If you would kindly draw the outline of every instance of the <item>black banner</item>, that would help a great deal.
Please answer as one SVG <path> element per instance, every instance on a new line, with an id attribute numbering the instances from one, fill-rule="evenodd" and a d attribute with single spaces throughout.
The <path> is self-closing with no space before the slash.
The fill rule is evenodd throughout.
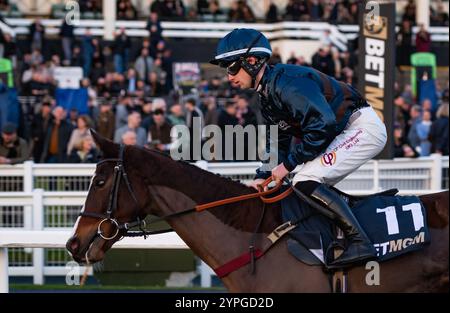
<path id="1" fill-rule="evenodd" d="M 374 1 L 365 0 L 361 2 L 359 22 L 359 67 L 358 74 L 359 90 L 376 111 L 385 124 L 387 129 L 388 139 L 385 149 L 376 157 L 387 159 L 393 158 L 394 154 L 393 131 L 394 115 L 394 108 L 393 101 L 394 93 L 395 71 L 395 1 L 386 1 L 380 0 Z"/>

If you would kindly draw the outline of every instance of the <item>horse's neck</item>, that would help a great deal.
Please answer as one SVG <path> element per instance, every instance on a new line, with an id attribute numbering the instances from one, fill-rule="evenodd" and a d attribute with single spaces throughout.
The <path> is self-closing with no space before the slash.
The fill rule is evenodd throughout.
<path id="1" fill-rule="evenodd" d="M 236 257 L 244 252 L 247 247 L 252 232 L 237 229 L 231 225 L 228 225 L 210 211 L 204 211 L 202 212 L 194 212 L 187 215 L 174 217 L 167 220 L 170 225 L 195 253 L 209 265 L 214 268 L 223 264 L 225 260 Z M 187 196 L 182 192 L 169 187 L 156 185 L 148 187 L 157 208 L 153 210 L 159 215 L 165 215 L 191 209 L 199 203 Z M 242 202 L 237 206 L 246 206 Z M 217 208 L 217 210 L 225 210 L 225 208 Z"/>
<path id="2" fill-rule="evenodd" d="M 171 218 L 167 220 L 169 224 L 192 250 L 198 256 L 213 269 L 218 267 L 248 251 L 250 240 L 261 213 L 262 205 L 257 201 L 246 201 L 201 212 L 194 212 L 190 214 Z M 186 210 L 192 209 L 195 205 L 234 196 L 215 195 L 221 198 L 210 199 L 208 193 L 215 193 L 206 186 L 197 185 L 199 196 L 194 199 L 181 190 L 166 186 L 158 185 L 149 185 L 149 190 L 154 206 L 150 209 L 152 213 L 161 216 Z M 229 288 L 238 284 L 242 286 L 244 277 L 231 275 L 222 281 Z M 272 216 L 275 210 L 268 210 L 262 229 L 272 229 L 271 225 L 276 222 Z M 233 221 L 233 215 L 236 220 Z M 202 199 L 209 199 L 208 201 Z"/>

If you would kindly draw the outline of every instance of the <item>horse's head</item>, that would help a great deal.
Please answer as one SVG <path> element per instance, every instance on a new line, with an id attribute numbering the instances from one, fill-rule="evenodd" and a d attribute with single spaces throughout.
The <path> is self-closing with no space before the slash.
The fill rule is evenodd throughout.
<path id="1" fill-rule="evenodd" d="M 92 263 L 102 260 L 107 250 L 124 235 L 129 227 L 138 226 L 145 217 L 144 208 L 149 204 L 140 202 L 139 198 L 144 198 L 136 195 L 145 193 L 145 182 L 140 181 L 140 177 L 130 170 L 130 164 L 126 162 L 125 156 L 132 147 L 127 147 L 125 152 L 125 147 L 114 143 L 101 137 L 93 131 L 92 132 L 95 142 L 103 153 L 104 159 L 97 164 L 95 174 L 92 179 L 84 206 L 75 224 L 73 236 L 68 240 L 66 247 L 76 262 L 82 263 Z"/>

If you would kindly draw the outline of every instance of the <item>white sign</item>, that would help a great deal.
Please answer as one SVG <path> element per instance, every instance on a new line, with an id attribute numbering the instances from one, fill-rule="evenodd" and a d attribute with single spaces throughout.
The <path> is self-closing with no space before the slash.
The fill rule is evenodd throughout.
<path id="1" fill-rule="evenodd" d="M 83 77 L 83 71 L 81 67 L 56 67 L 54 71 L 54 78 L 58 83 L 58 88 L 71 89 L 80 89 L 80 82 Z"/>

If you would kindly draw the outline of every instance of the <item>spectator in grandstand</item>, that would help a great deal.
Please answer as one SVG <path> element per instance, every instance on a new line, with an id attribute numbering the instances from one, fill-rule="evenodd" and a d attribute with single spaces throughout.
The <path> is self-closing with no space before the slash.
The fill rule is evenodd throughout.
<path id="1" fill-rule="evenodd" d="M 172 57 L 172 50 L 168 48 L 164 50 L 163 55 L 161 59 L 162 62 L 161 67 L 164 72 L 165 72 L 165 92 L 166 94 L 170 92 L 173 88 L 173 63 L 174 61 Z"/>
<path id="2" fill-rule="evenodd" d="M 285 10 L 284 19 L 292 21 L 302 21 L 309 20 L 309 15 L 308 6 L 306 2 L 306 0 L 289 0 L 286 6 Z"/>
<path id="3" fill-rule="evenodd" d="M 320 21 L 323 15 L 323 10 L 322 6 L 319 1 L 320 0 L 309 0 L 308 3 L 308 10 L 311 21 Z M 348 15 L 348 10 L 347 13 Z"/>
<path id="4" fill-rule="evenodd" d="M 127 131 L 123 134 L 121 139 L 123 144 L 126 145 L 136 145 L 137 143 L 137 137 L 136 132 L 128 130 L 130 131 Z"/>
<path id="5" fill-rule="evenodd" d="M 96 3 L 100 0 L 79 0 L 80 8 L 80 9 L 82 13 L 91 12 L 93 13 L 99 11 L 99 5 L 101 4 Z"/>
<path id="6" fill-rule="evenodd" d="M 100 104 L 100 112 L 98 118 L 96 122 L 96 129 L 99 134 L 108 139 L 113 140 L 114 136 L 115 128 L 115 116 L 110 103 L 109 101 L 106 101 Z"/>
<path id="7" fill-rule="evenodd" d="M 40 18 L 36 18 L 34 22 L 29 26 L 29 42 L 31 43 L 30 48 L 31 46 L 31 51 L 37 49 L 40 51 L 42 51 L 45 45 L 45 28 L 42 24 Z"/>
<path id="8" fill-rule="evenodd" d="M 147 138 L 144 128 L 140 127 L 141 121 L 141 117 L 140 113 L 135 111 L 129 114 L 127 120 L 128 121 L 127 125 L 125 125 L 119 128 L 115 131 L 114 140 L 114 142 L 119 143 L 121 143 L 122 139 L 122 135 L 128 131 L 133 131 L 136 133 L 137 139 L 137 145 L 141 146 L 145 145 L 147 141 L 146 136 Z"/>
<path id="9" fill-rule="evenodd" d="M 431 152 L 434 153 L 438 153 L 444 155 L 449 155 L 449 102 L 444 102 L 439 107 L 436 115 L 437 119 L 432 123 L 431 128 L 429 134 L 429 139 L 432 143 Z"/>
<path id="10" fill-rule="evenodd" d="M 143 80 L 148 83 L 149 74 L 152 70 L 153 64 L 153 58 L 149 55 L 149 51 L 147 48 L 143 48 L 139 56 L 136 60 L 134 66 L 138 74 L 139 79 Z"/>
<path id="11" fill-rule="evenodd" d="M 162 31 L 161 22 L 160 24 L 158 13 L 152 10 L 149 16 L 149 18 L 147 22 L 146 28 L 149 32 L 150 46 L 149 48 L 153 48 L 156 47 L 157 43 L 163 39 L 162 36 Z M 160 1 L 154 1 L 154 4 L 158 2 L 162 2 Z"/>
<path id="12" fill-rule="evenodd" d="M 394 126 L 394 157 L 418 157 L 419 155 L 411 145 L 404 139 L 402 127 L 398 124 Z"/>
<path id="13" fill-rule="evenodd" d="M 119 0 L 117 4 L 117 19 L 120 20 L 136 20 L 137 18 L 137 12 L 130 0 Z"/>
<path id="14" fill-rule="evenodd" d="M 254 22 L 255 20 L 254 14 L 250 8 L 244 0 L 236 0 L 231 3 L 230 8 L 228 12 L 228 20 L 231 22 Z"/>
<path id="15" fill-rule="evenodd" d="M 335 65 L 331 55 L 329 46 L 323 46 L 313 55 L 312 60 L 312 67 L 330 76 L 335 76 Z"/>
<path id="16" fill-rule="evenodd" d="M 131 97 L 129 95 L 125 95 L 120 97 L 117 105 L 116 106 L 115 121 L 115 125 L 116 129 L 120 128 L 128 124 L 128 117 L 129 113 L 133 110 L 133 106 Z"/>
<path id="17" fill-rule="evenodd" d="M 91 137 L 90 129 L 94 126 L 92 121 L 90 117 L 86 115 L 80 115 L 77 119 L 77 126 L 72 132 L 67 147 L 67 155 L 71 155 L 73 149 L 80 146 L 82 140 L 87 137 Z"/>
<path id="18" fill-rule="evenodd" d="M 403 51 L 406 51 L 411 52 L 408 50 L 412 45 L 412 35 L 413 37 L 412 29 L 412 25 L 410 21 L 408 20 L 403 20 L 401 24 L 400 29 L 397 35 L 397 45 L 402 48 L 406 50 Z"/>
<path id="19" fill-rule="evenodd" d="M 139 98 L 144 99 L 148 98 L 152 95 L 151 94 L 150 86 L 145 84 L 143 80 L 138 80 L 136 85 L 136 89 L 134 95 Z"/>
<path id="20" fill-rule="evenodd" d="M 170 112 L 168 116 L 167 117 L 168 122 L 172 125 L 186 125 L 186 121 L 182 106 L 178 103 L 176 103 L 171 106 L 169 110 Z M 206 116 L 205 119 L 206 121 Z"/>
<path id="21" fill-rule="evenodd" d="M 150 51 L 149 52 L 151 57 L 155 59 L 158 58 L 162 58 L 165 50 L 166 50 L 166 44 L 164 40 L 160 40 L 156 45 L 155 47 L 151 47 Z"/>
<path id="22" fill-rule="evenodd" d="M 327 30 L 324 30 L 319 39 L 320 45 L 323 46 L 330 46 L 332 45 L 331 34 L 331 30 L 329 29 L 325 29 Z"/>
<path id="23" fill-rule="evenodd" d="M 420 25 L 420 27 L 419 31 L 416 35 L 416 51 L 419 52 L 430 52 L 431 50 L 431 38 L 430 34 L 426 30 L 424 25 Z"/>
<path id="24" fill-rule="evenodd" d="M 97 163 L 99 158 L 98 157 L 99 153 L 95 146 L 94 142 L 91 136 L 88 136 L 81 139 L 81 140 L 74 148 L 71 152 L 68 158 L 68 162 L 73 163 Z"/>
<path id="25" fill-rule="evenodd" d="M 222 133 L 222 160 L 228 161 L 235 160 L 238 152 L 235 148 L 233 148 L 233 155 L 226 155 L 226 151 L 233 147 L 236 147 L 237 141 L 236 143 L 236 138 L 232 134 L 232 130 L 228 128 L 233 126 L 239 125 L 239 121 L 236 116 L 237 112 L 237 106 L 233 100 L 228 100 L 225 104 L 223 108 L 219 111 L 217 126 L 221 129 Z M 227 146 L 226 136 L 232 135 L 232 146 Z"/>
<path id="26" fill-rule="evenodd" d="M 217 19 L 217 17 L 224 14 L 220 7 L 218 0 L 210 0 L 209 3 L 209 13 L 214 17 L 212 18 Z"/>
<path id="27" fill-rule="evenodd" d="M 280 63 L 282 63 L 282 60 L 280 51 L 278 47 L 274 47 L 272 54 L 268 62 L 269 65 L 274 65 Z"/>
<path id="28" fill-rule="evenodd" d="M 395 109 L 397 117 L 401 120 L 401 122 L 404 132 L 404 134 L 408 134 L 409 128 L 408 122 L 411 118 L 410 119 L 410 114 L 411 106 L 407 103 L 403 97 L 399 96 L 394 99 Z"/>
<path id="29" fill-rule="evenodd" d="M 32 74 L 31 79 L 29 82 L 29 88 L 31 91 L 31 95 L 36 96 L 53 95 L 54 93 L 55 85 L 53 80 L 44 64 L 33 67 L 32 65 Z"/>
<path id="30" fill-rule="evenodd" d="M 266 23 L 275 23 L 279 21 L 278 12 L 278 7 L 272 2 L 274 1 L 270 1 L 268 9 L 266 13 L 266 15 L 265 19 Z"/>
<path id="31" fill-rule="evenodd" d="M 74 67 L 83 67 L 84 63 L 83 55 L 80 47 L 78 46 L 74 46 L 72 53 L 72 57 L 70 63 L 71 66 Z"/>
<path id="32" fill-rule="evenodd" d="M 102 67 L 105 63 L 105 59 L 104 55 L 100 41 L 96 38 L 92 38 L 92 42 L 94 53 L 93 51 L 92 61 L 95 66 L 96 63 L 100 63 Z"/>
<path id="33" fill-rule="evenodd" d="M 155 58 L 153 64 L 152 69 L 149 75 L 153 72 L 157 74 L 157 80 L 161 82 L 162 82 L 165 80 L 166 76 L 166 74 L 162 67 L 162 59 L 160 58 Z M 149 77 L 149 82 L 150 80 L 150 75 Z"/>
<path id="34" fill-rule="evenodd" d="M 64 163 L 67 159 L 67 145 L 69 141 L 73 128 L 71 124 L 65 120 L 66 116 L 66 112 L 63 108 L 59 106 L 53 109 L 53 118 L 51 119 L 45 135 L 44 143 L 43 147 L 43 151 L 40 162 L 45 163 Z"/>
<path id="35" fill-rule="evenodd" d="M 409 143 L 416 151 L 416 148 L 420 146 L 420 139 L 417 134 L 417 124 L 421 122 L 421 109 L 419 105 L 413 105 L 410 110 L 409 117 L 410 118 L 404 122 L 406 122 L 404 128 L 404 134 L 408 136 L 407 137 Z"/>
<path id="36" fill-rule="evenodd" d="M 147 134 L 147 147 L 157 149 L 163 152 L 168 152 L 170 149 L 170 144 L 172 143 L 172 139 L 170 134 L 172 126 L 165 117 L 164 110 L 158 109 L 153 112 L 152 119 L 153 117 L 153 122 L 150 126 L 149 130 Z"/>
<path id="37" fill-rule="evenodd" d="M 164 89 L 163 84 L 159 78 L 157 72 L 153 71 L 149 73 L 149 83 L 150 91 L 149 95 L 152 97 L 159 97 L 163 95 L 164 95 Z"/>
<path id="38" fill-rule="evenodd" d="M 244 93 L 240 93 L 234 97 L 236 105 L 236 112 L 235 116 L 238 120 L 238 124 L 243 126 L 252 125 L 257 126 L 257 120 L 255 112 L 249 107 L 249 100 L 248 96 Z"/>
<path id="39" fill-rule="evenodd" d="M 9 0 L 0 0 L 0 11 L 9 11 L 10 9 Z"/>
<path id="40" fill-rule="evenodd" d="M 433 26 L 449 26 L 449 17 L 448 12 L 446 12 L 444 5 L 442 2 L 438 2 L 436 10 L 432 10 L 432 12 L 430 12 L 430 25 Z M 430 9 L 432 9 L 431 6 Z"/>
<path id="41" fill-rule="evenodd" d="M 244 22 L 249 23 L 255 23 L 256 21 L 255 15 L 250 7 L 246 2 L 242 1 L 241 2 L 241 9 L 243 20 Z"/>
<path id="42" fill-rule="evenodd" d="M 218 120 L 219 112 L 217 106 L 216 98 L 214 97 L 207 97 L 204 101 L 204 106 L 206 107 L 205 120 L 205 125 L 216 125 L 218 124 Z"/>
<path id="43" fill-rule="evenodd" d="M 168 12 L 170 12 L 170 14 L 168 17 L 172 20 L 184 20 L 184 17 L 186 13 L 186 11 L 182 0 L 165 0 L 166 7 L 168 8 Z"/>
<path id="44" fill-rule="evenodd" d="M 426 110 L 424 110 L 422 114 L 422 120 L 417 124 L 416 128 L 417 134 L 420 140 L 420 148 L 419 150 L 420 156 L 429 156 L 431 151 L 431 142 L 429 141 L 429 137 L 431 125 L 432 124 L 430 111 Z"/>
<path id="45" fill-rule="evenodd" d="M 126 75 L 126 92 L 131 95 L 134 95 L 136 91 L 137 87 L 137 83 L 138 79 L 136 71 L 134 68 L 129 68 Z"/>
<path id="46" fill-rule="evenodd" d="M 204 121 L 204 119 L 202 111 L 196 106 L 196 102 L 195 99 L 190 98 L 190 99 L 185 100 L 184 107 L 186 111 L 186 124 L 189 128 L 191 132 L 191 135 L 193 132 L 194 118 L 199 118 L 200 120 L 201 125 L 203 125 Z"/>
<path id="47" fill-rule="evenodd" d="M 41 49 L 37 48 L 33 48 L 35 49 L 32 49 L 31 58 L 31 64 L 40 65 L 44 62 L 44 58 L 41 52 Z"/>
<path id="48" fill-rule="evenodd" d="M 64 65 L 69 65 L 72 58 L 72 46 L 74 38 L 74 27 L 71 23 L 67 23 L 67 19 L 65 18 L 64 17 L 60 28 L 60 32 L 59 34 L 61 39 L 63 54 L 64 54 L 63 61 Z"/>
<path id="49" fill-rule="evenodd" d="M 210 1 L 208 0 L 197 0 L 197 4 L 196 6 L 197 10 L 197 14 L 201 15 L 205 14 L 209 14 L 209 5 Z"/>
<path id="50" fill-rule="evenodd" d="M 429 111 L 431 115 L 431 120 L 434 120 L 435 118 L 435 114 L 433 112 L 433 104 L 431 100 L 427 98 L 424 98 L 421 104 L 422 112 L 427 111 Z"/>
<path id="51" fill-rule="evenodd" d="M 343 4 L 345 3 L 338 3 L 337 6 L 337 17 L 336 22 L 339 24 L 355 24 L 358 16 L 352 16 L 349 11 L 347 7 Z"/>
<path id="52" fill-rule="evenodd" d="M 129 52 L 131 45 L 131 40 L 127 35 L 124 28 L 122 27 L 115 37 L 113 48 L 114 58 L 114 63 L 115 71 L 122 74 L 127 70 L 128 66 L 129 56 Z"/>
<path id="53" fill-rule="evenodd" d="M 91 32 L 89 28 L 87 28 L 81 42 L 82 50 L 83 69 L 83 73 L 84 77 L 89 77 L 92 65 L 93 56 L 95 49 L 94 50 L 93 40 Z"/>
<path id="54" fill-rule="evenodd" d="M 44 144 L 45 136 L 48 127 L 50 123 L 51 117 L 52 104 L 50 99 L 45 99 L 42 103 L 39 112 L 33 115 L 31 126 L 32 148 L 32 154 L 33 158 L 36 163 L 40 162 Z"/>
<path id="55" fill-rule="evenodd" d="M 0 164 L 12 164 L 22 163 L 29 158 L 29 150 L 27 142 L 23 139 L 17 136 L 17 126 L 14 124 L 9 122 L 3 125 L 0 140 Z"/>
<path id="56" fill-rule="evenodd" d="M 402 17 L 402 20 L 407 20 L 411 22 L 413 26 L 414 24 L 415 26 L 416 16 L 416 9 L 415 0 L 408 0 L 408 4 L 405 6 L 404 13 Z"/>
<path id="57" fill-rule="evenodd" d="M 408 138 L 409 142 L 410 143 L 414 146 L 417 146 L 419 143 L 419 139 L 412 134 L 415 133 L 410 131 L 414 124 L 418 123 L 421 119 L 422 111 L 420 107 L 420 105 L 411 105 L 409 111 L 407 115 L 404 111 L 404 117 L 405 123 L 404 128 L 404 132 L 408 137 L 411 132 L 412 137 Z"/>
<path id="58" fill-rule="evenodd" d="M 14 69 L 15 67 L 16 69 L 17 61 L 17 49 L 15 39 L 8 33 L 3 33 L 0 28 L 0 58 L 6 58 L 11 60 Z"/>

